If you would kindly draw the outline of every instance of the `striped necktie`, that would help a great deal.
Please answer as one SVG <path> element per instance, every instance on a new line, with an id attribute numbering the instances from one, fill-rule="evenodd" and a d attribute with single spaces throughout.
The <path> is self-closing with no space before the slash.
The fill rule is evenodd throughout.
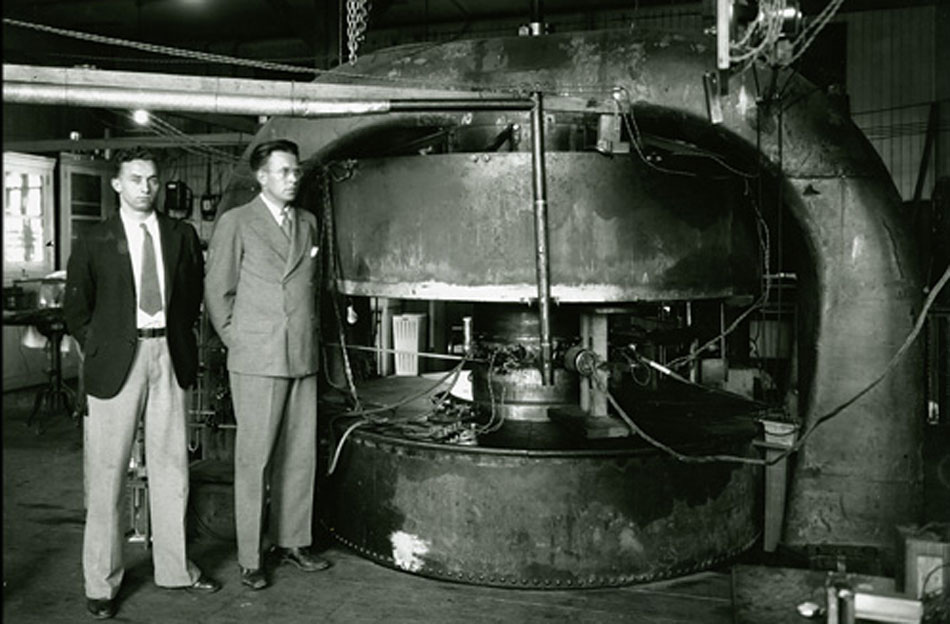
<path id="1" fill-rule="evenodd" d="M 290 207 L 284 207 L 281 212 L 281 222 L 280 226 L 282 230 L 288 239 L 290 239 L 292 234 L 292 222 L 290 214 Z"/>

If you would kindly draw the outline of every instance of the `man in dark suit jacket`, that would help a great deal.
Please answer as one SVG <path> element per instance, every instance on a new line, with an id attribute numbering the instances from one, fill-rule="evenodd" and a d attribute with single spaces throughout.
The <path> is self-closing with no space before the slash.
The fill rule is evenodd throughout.
<path id="1" fill-rule="evenodd" d="M 237 428 L 235 455 L 235 509 L 242 584 L 258 590 L 268 585 L 263 564 L 262 531 L 266 496 L 269 492 L 271 541 L 283 551 L 283 560 L 309 572 L 328 568 L 330 563 L 310 553 L 316 459 L 317 381 L 318 362 L 317 321 L 318 230 L 315 215 L 292 207 L 301 175 L 296 144 L 280 139 L 260 144 L 253 149 L 249 160 L 262 192 L 252 202 L 221 214 L 212 235 L 206 279 L 206 304 L 212 323 L 228 350 L 227 360 Z"/>
<path id="2" fill-rule="evenodd" d="M 64 312 L 68 329 L 84 351 L 84 380 L 88 401 L 85 460 L 88 491 L 83 563 L 87 609 L 97 620 L 114 616 L 115 598 L 123 577 L 122 549 L 124 528 L 121 502 L 134 436 L 139 420 L 144 417 L 146 456 L 155 584 L 212 593 L 221 587 L 187 559 L 185 549 L 185 515 L 189 488 L 188 473 L 186 389 L 195 383 L 198 365 L 195 329 L 202 296 L 203 261 L 197 234 L 189 224 L 170 219 L 153 211 L 159 187 L 155 157 L 145 149 L 122 150 L 115 154 L 116 173 L 111 183 L 121 202 L 118 213 L 92 227 L 76 243 L 68 262 Z"/>

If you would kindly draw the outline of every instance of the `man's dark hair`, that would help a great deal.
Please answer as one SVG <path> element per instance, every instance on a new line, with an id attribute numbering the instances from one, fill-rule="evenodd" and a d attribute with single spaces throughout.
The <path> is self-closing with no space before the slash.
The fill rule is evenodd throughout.
<path id="1" fill-rule="evenodd" d="M 250 169 L 255 173 L 262 168 L 267 161 L 271 153 L 278 151 L 291 153 L 299 159 L 299 151 L 298 146 L 294 142 L 284 139 L 278 139 L 261 143 L 254 147 L 249 158 Z"/>
<path id="2" fill-rule="evenodd" d="M 146 148 L 142 147 L 132 147 L 134 148 L 119 149 L 114 152 L 112 159 L 114 170 L 113 176 L 118 177 L 121 171 L 121 164 L 135 160 L 142 160 L 151 161 L 156 164 L 156 169 L 158 166 L 158 160 L 154 153 Z"/>

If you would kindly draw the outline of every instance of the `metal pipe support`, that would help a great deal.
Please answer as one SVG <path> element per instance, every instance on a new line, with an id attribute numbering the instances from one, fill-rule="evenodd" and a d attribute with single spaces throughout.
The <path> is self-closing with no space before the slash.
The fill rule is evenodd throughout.
<path id="1" fill-rule="evenodd" d="M 543 134 L 544 130 L 543 97 L 541 92 L 535 92 L 532 96 L 534 106 L 531 111 L 532 143 L 532 190 L 533 194 L 536 247 L 536 265 L 539 313 L 542 385 L 549 386 L 553 384 L 550 297 L 550 260 L 548 250 L 547 209 L 546 183 Z"/>

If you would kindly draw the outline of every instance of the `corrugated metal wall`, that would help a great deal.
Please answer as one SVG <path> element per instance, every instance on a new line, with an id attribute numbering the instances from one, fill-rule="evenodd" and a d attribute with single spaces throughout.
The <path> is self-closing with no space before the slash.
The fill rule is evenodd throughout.
<path id="1" fill-rule="evenodd" d="M 847 86 L 853 118 L 872 142 L 887 166 L 904 200 L 912 199 L 924 148 L 930 104 L 936 99 L 936 5 L 897 9 L 843 13 L 837 19 L 847 24 Z M 934 183 L 933 166 L 934 157 L 932 153 L 921 197 L 929 198 Z M 950 71 L 946 66 L 941 71 Z"/>

